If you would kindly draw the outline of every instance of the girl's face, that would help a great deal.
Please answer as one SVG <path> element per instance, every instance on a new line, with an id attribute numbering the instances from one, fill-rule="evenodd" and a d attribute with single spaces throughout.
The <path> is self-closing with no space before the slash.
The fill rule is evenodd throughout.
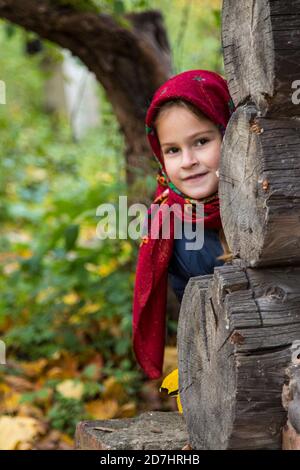
<path id="1" fill-rule="evenodd" d="M 161 148 L 167 174 L 172 183 L 182 192 L 192 199 L 197 199 L 204 198 L 213 194 L 218 190 L 218 178 L 215 172 L 219 167 L 222 139 L 220 131 L 214 123 L 204 116 L 201 118 L 197 116 L 189 110 L 176 105 L 166 110 L 158 117 L 156 124 L 156 128 Z"/>

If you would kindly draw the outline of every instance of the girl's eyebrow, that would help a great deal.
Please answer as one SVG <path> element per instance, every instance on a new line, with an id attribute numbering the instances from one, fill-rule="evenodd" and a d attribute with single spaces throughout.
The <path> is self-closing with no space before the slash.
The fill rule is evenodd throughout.
<path id="1" fill-rule="evenodd" d="M 191 140 L 196 137 L 196 136 L 206 134 L 213 133 L 216 131 L 212 130 L 206 130 L 204 131 L 199 131 L 193 134 L 192 134 L 187 137 L 188 140 Z M 161 146 L 161 147 L 165 146 L 173 145 L 177 144 L 173 142 L 169 143 L 165 142 L 166 143 L 162 143 Z"/>

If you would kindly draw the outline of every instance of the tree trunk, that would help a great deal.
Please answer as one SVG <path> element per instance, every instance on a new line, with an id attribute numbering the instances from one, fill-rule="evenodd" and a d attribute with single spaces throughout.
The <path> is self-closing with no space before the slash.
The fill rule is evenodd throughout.
<path id="1" fill-rule="evenodd" d="M 146 141 L 144 126 L 145 114 L 154 92 L 171 74 L 171 62 L 169 44 L 160 11 L 150 11 L 134 14 L 128 14 L 124 17 L 129 21 L 130 27 L 121 27 L 110 15 L 81 11 L 77 11 L 70 6 L 64 6 L 45 0 L 0 0 L 0 16 L 38 34 L 42 38 L 48 39 L 67 49 L 80 58 L 95 75 L 104 88 L 111 103 L 125 138 L 125 151 L 127 182 L 131 185 L 138 175 L 154 174 L 154 166 L 152 162 L 150 149 Z"/>
<path id="2" fill-rule="evenodd" d="M 286 370 L 300 351 L 298 339 L 300 338 L 300 268 L 272 268 L 260 270 L 248 268 L 237 262 L 232 266 L 223 266 L 215 269 L 214 275 L 204 276 L 190 280 L 185 292 L 180 313 L 178 329 L 179 369 L 179 390 L 190 438 L 190 443 L 193 449 L 281 449 L 281 430 L 286 420 L 286 413 L 281 399 L 283 385 L 287 379 Z"/>

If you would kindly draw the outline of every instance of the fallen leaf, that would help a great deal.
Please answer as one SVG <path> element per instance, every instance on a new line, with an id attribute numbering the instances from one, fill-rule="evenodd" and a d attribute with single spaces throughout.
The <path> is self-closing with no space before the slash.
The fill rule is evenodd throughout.
<path id="1" fill-rule="evenodd" d="M 31 404 L 25 403 L 21 403 L 23 404 L 20 404 L 17 411 L 17 415 L 19 416 L 23 416 L 32 417 L 38 419 L 43 419 L 44 415 L 42 410 L 39 408 Z"/>
<path id="2" fill-rule="evenodd" d="M 134 417 L 136 414 L 136 405 L 134 402 L 130 402 L 121 406 L 119 411 L 117 417 L 123 418 L 127 418 Z"/>
<path id="3" fill-rule="evenodd" d="M 25 445 L 32 442 L 35 437 L 41 433 L 45 432 L 45 426 L 39 421 L 33 418 L 29 417 L 20 417 L 2 416 L 0 419 L 0 450 L 13 450 L 18 448 L 18 445 Z"/>
<path id="4" fill-rule="evenodd" d="M 56 386 L 56 390 L 62 395 L 67 398 L 81 399 L 84 391 L 84 385 L 82 382 L 78 382 L 74 380 L 69 379 L 62 382 Z"/>
<path id="5" fill-rule="evenodd" d="M 178 368 L 173 371 L 166 377 L 164 379 L 161 385 L 160 390 L 161 391 L 166 390 L 168 393 L 168 395 L 172 396 L 177 398 L 177 405 L 179 413 L 183 413 L 182 405 L 180 400 L 179 389 L 179 385 Z"/>
<path id="6" fill-rule="evenodd" d="M 48 362 L 45 358 L 40 358 L 39 360 L 30 362 L 20 362 L 20 365 L 26 375 L 30 377 L 36 377 L 40 375 L 46 366 L 47 366 Z"/>
<path id="7" fill-rule="evenodd" d="M 4 395 L 1 401 L 0 405 L 0 409 L 1 413 L 5 414 L 6 413 L 13 413 L 18 410 L 19 404 L 20 406 L 20 400 L 22 395 L 20 393 L 16 392 L 11 389 L 9 392 Z"/>
<path id="8" fill-rule="evenodd" d="M 6 375 L 4 379 L 6 383 L 16 390 L 21 392 L 34 390 L 35 386 L 31 382 L 24 378 L 17 376 L 10 375 Z"/>
<path id="9" fill-rule="evenodd" d="M 50 379 L 57 378 L 64 378 L 64 372 L 62 368 L 58 367 L 53 367 L 49 369 L 46 374 L 46 377 Z"/>
<path id="10" fill-rule="evenodd" d="M 119 409 L 118 402 L 115 400 L 95 400 L 86 404 L 85 407 L 86 411 L 95 419 L 103 420 L 107 419 L 111 419 L 115 417 Z"/>
<path id="11" fill-rule="evenodd" d="M 103 390 L 102 395 L 103 399 L 115 399 L 119 401 L 124 401 L 128 398 L 123 385 L 119 382 L 117 381 L 115 377 L 110 377 L 103 381 Z"/>

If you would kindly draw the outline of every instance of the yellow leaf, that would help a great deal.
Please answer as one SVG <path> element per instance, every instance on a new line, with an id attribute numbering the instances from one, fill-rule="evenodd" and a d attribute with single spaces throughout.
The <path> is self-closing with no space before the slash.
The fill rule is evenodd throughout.
<path id="1" fill-rule="evenodd" d="M 50 286 L 38 292 L 37 297 L 36 295 L 36 300 L 38 303 L 42 303 L 48 299 L 55 291 L 56 290 L 52 287 Z"/>
<path id="2" fill-rule="evenodd" d="M 136 405 L 134 402 L 130 402 L 121 406 L 120 411 L 119 409 L 118 417 L 123 418 L 130 418 L 135 416 L 136 412 Z"/>
<path id="3" fill-rule="evenodd" d="M 69 320 L 70 324 L 77 324 L 81 322 L 82 322 L 83 316 L 95 313 L 100 310 L 103 304 L 97 303 L 88 303 L 79 309 L 76 313 L 76 314 L 71 316 Z"/>
<path id="4" fill-rule="evenodd" d="M 179 413 L 182 413 L 183 411 L 180 399 L 179 392 L 178 367 L 166 377 L 164 379 L 161 385 L 160 390 L 161 391 L 166 390 L 168 393 L 168 395 L 177 397 L 177 405 Z"/>
<path id="5" fill-rule="evenodd" d="M 176 369 L 172 372 L 166 377 L 164 379 L 161 386 L 160 391 L 165 390 L 167 390 L 168 394 L 172 396 L 177 396 L 179 387 L 178 382 L 178 369 Z"/>
<path id="6" fill-rule="evenodd" d="M 53 367 L 47 371 L 46 376 L 46 377 L 50 379 L 56 378 L 64 378 L 64 372 L 62 368 L 60 367 Z"/>
<path id="7" fill-rule="evenodd" d="M 27 248 L 23 248 L 18 250 L 18 255 L 25 259 L 27 259 L 31 257 L 32 257 L 33 253 L 31 249 Z"/>
<path id="8" fill-rule="evenodd" d="M 61 436 L 60 437 L 62 441 L 71 446 L 74 446 L 74 439 L 73 439 L 69 436 L 67 434 L 61 433 Z"/>
<path id="9" fill-rule="evenodd" d="M 79 382 L 69 379 L 60 383 L 56 388 L 57 391 L 62 395 L 67 398 L 81 399 L 84 391 L 84 386 L 82 382 Z"/>
<path id="10" fill-rule="evenodd" d="M 113 259 L 112 260 L 105 264 L 100 265 L 98 269 L 98 273 L 103 277 L 105 277 L 107 276 L 116 270 L 118 266 L 117 260 Z"/>
<path id="11" fill-rule="evenodd" d="M 0 399 L 2 399 L 5 394 L 10 392 L 11 390 L 11 389 L 8 385 L 4 383 L 0 383 Z"/>
<path id="12" fill-rule="evenodd" d="M 79 302 L 80 298 L 75 292 L 71 292 L 63 297 L 63 302 L 68 305 L 73 305 Z"/>
<path id="13" fill-rule="evenodd" d="M 180 395 L 178 394 L 177 398 L 176 396 L 178 410 L 180 414 L 181 413 L 182 415 L 183 411 L 182 404 L 181 405 Z"/>
<path id="14" fill-rule="evenodd" d="M 119 409 L 118 402 L 115 400 L 94 400 L 94 401 L 87 403 L 85 406 L 86 411 L 95 419 L 110 419 L 114 418 Z"/>
<path id="15" fill-rule="evenodd" d="M 2 416 L 0 419 L 0 450 L 12 450 L 17 449 L 19 445 L 22 447 L 26 447 L 26 444 L 31 442 L 37 435 L 44 432 L 44 426 L 37 420 L 33 418 L 29 417 L 20 417 Z"/>
<path id="16" fill-rule="evenodd" d="M 78 311 L 78 314 L 89 314 L 94 313 L 100 310 L 101 309 L 101 305 L 98 303 L 92 303 L 84 305 L 82 308 L 81 307 Z"/>
<path id="17" fill-rule="evenodd" d="M 99 266 L 91 263 L 85 263 L 85 267 L 88 271 L 101 276 L 103 277 L 107 276 L 117 269 L 118 265 L 118 264 L 117 260 L 113 259 L 105 264 L 104 263 Z"/>
<path id="18" fill-rule="evenodd" d="M 105 399 L 115 399 L 119 401 L 123 401 L 127 399 L 127 395 L 122 384 L 117 381 L 114 377 L 108 377 L 103 383 L 103 387 L 102 397 Z"/>
<path id="19" fill-rule="evenodd" d="M 20 393 L 15 392 L 11 391 L 13 392 L 7 394 L 4 398 L 1 403 L 1 412 L 7 413 L 11 413 L 15 412 L 18 408 L 20 403 L 21 395 Z"/>
<path id="20" fill-rule="evenodd" d="M 48 361 L 44 358 L 37 359 L 39 360 L 28 362 L 20 362 L 20 364 L 22 368 L 26 375 L 30 377 L 34 377 L 39 376 L 48 363 Z"/>

